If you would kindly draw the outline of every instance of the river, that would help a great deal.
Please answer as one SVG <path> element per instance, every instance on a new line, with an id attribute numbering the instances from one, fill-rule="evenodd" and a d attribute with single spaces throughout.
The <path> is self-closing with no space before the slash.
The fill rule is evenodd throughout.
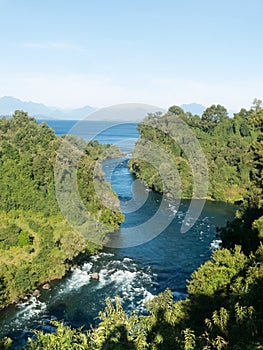
<path id="1" fill-rule="evenodd" d="M 130 154 L 122 158 L 105 161 L 103 167 L 106 179 L 112 183 L 112 187 L 119 197 L 122 211 L 125 215 L 125 220 L 119 231 L 113 238 L 120 248 L 106 248 L 98 255 L 87 258 L 84 263 L 62 280 L 52 282 L 50 290 L 42 291 L 39 298 L 32 297 L 27 301 L 10 307 L 0 312 L 0 338 L 6 335 L 14 339 L 14 348 L 25 344 L 28 336 L 32 335 L 31 329 L 42 329 L 46 331 L 54 330 L 48 321 L 52 319 L 62 320 L 75 327 L 83 326 L 87 328 L 97 322 L 97 313 L 105 307 L 105 298 L 119 295 L 127 312 L 135 308 L 141 312 L 145 311 L 144 302 L 165 289 L 170 287 L 175 299 L 186 298 L 186 281 L 197 267 L 209 258 L 215 246 L 216 232 L 216 227 L 225 225 L 227 221 L 233 219 L 235 207 L 224 203 L 207 201 L 201 214 L 192 228 L 187 233 L 181 233 L 180 229 L 189 205 L 189 201 L 183 201 L 179 204 L 174 201 L 163 199 L 161 195 L 150 191 L 129 172 L 127 163 Z M 138 135 L 135 124 L 121 124 L 113 127 L 97 126 L 95 138 L 103 142 L 121 144 L 124 151 L 130 151 Z M 134 241 L 134 233 L 141 223 L 146 221 L 159 211 L 161 201 L 163 204 L 159 219 L 168 223 L 163 231 L 153 239 L 149 239 L 150 224 L 139 230 L 140 239 L 146 242 L 132 247 L 128 243 Z M 68 128 L 73 126 L 73 122 L 64 126 L 58 122 L 60 128 L 55 129 L 59 135 L 68 132 Z M 90 272 L 98 272 L 100 276 L 99 281 L 90 279 Z M 95 134 L 90 126 L 90 135 Z M 99 129 L 104 131 L 98 134 Z M 130 231 L 126 228 L 135 228 Z"/>

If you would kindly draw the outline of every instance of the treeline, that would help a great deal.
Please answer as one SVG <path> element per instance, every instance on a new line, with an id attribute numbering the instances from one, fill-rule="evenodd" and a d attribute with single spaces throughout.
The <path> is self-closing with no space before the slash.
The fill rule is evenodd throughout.
<path id="1" fill-rule="evenodd" d="M 221 233 L 225 247 L 213 253 L 212 259 L 203 264 L 198 270 L 194 272 L 191 279 L 188 283 L 188 291 L 189 297 L 185 300 L 174 302 L 170 290 L 165 291 L 147 303 L 147 315 L 140 315 L 135 311 L 132 315 L 127 315 L 122 308 L 120 299 L 116 298 L 115 303 L 108 300 L 106 309 L 99 314 L 100 322 L 98 326 L 88 331 L 77 330 L 56 322 L 57 331 L 51 334 L 37 333 L 37 338 L 30 340 L 26 349 L 73 349 L 102 350 L 106 349 L 155 350 L 166 350 L 170 349 L 187 350 L 256 350 L 263 349 L 263 247 L 262 243 L 263 235 L 263 212 L 262 208 L 263 198 L 263 111 L 260 107 L 245 116 L 235 116 L 235 120 L 224 119 L 220 121 L 210 120 L 208 124 L 212 123 L 211 137 L 215 140 L 217 136 L 222 144 L 229 142 L 215 134 L 216 129 L 223 125 L 239 126 L 237 139 L 244 138 L 242 144 L 248 156 L 243 181 L 240 174 L 235 174 L 237 183 L 243 184 L 246 194 L 242 193 L 243 203 L 234 222 L 228 225 Z M 244 161 L 235 156 L 236 168 Z M 241 125 L 246 125 L 246 136 L 241 134 Z M 199 124 L 205 122 L 199 118 L 189 116 Z M 207 135 L 207 131 L 198 127 L 201 136 Z M 207 146 L 210 150 L 212 146 L 207 136 Z M 147 133 L 153 135 L 152 130 L 141 129 Z M 230 136 L 234 138 L 237 132 L 231 131 Z M 222 181 L 230 187 L 226 179 L 222 176 Z M 166 121 L 167 116 L 159 117 Z M 172 145 L 166 140 L 168 148 Z M 224 156 L 223 166 L 227 161 Z M 4 342 L 8 347 L 7 338 Z M 182 160 L 185 155 L 181 154 Z M 219 150 L 217 154 L 221 157 Z"/>
<path id="2" fill-rule="evenodd" d="M 260 109 L 254 113 L 253 112 L 252 121 L 257 134 L 257 138 L 251 145 L 249 149 L 250 165 L 251 168 L 249 176 L 250 180 L 247 193 L 242 204 L 237 212 L 235 220 L 228 224 L 226 228 L 222 228 L 220 232 L 224 247 L 233 248 L 237 244 L 242 246 L 243 251 L 248 255 L 251 251 L 255 252 L 259 244 L 263 242 L 263 109 Z"/>
<path id="3" fill-rule="evenodd" d="M 108 184 L 104 181 L 102 172 L 94 174 L 95 164 L 100 157 L 110 156 L 108 151 L 113 149 L 108 145 L 101 145 L 97 142 L 93 141 L 87 144 L 73 136 L 63 139 L 56 136 L 53 130 L 44 123 L 39 125 L 35 120 L 22 111 L 16 111 L 10 119 L 0 118 L 0 308 L 12 302 L 17 301 L 42 283 L 64 276 L 70 265 L 72 260 L 81 253 L 89 254 L 95 252 L 100 246 L 88 241 L 71 227 L 62 215 L 57 201 L 54 183 L 54 165 L 62 142 L 67 142 L 69 146 L 73 144 L 82 144 L 83 150 L 77 169 L 78 188 L 83 203 L 90 215 L 87 228 L 95 235 L 107 235 L 100 223 L 106 224 L 110 231 L 118 227 L 123 218 L 118 206 L 118 201 Z M 115 209 L 111 209 L 99 198 L 94 187 L 94 176 L 101 185 L 110 202 L 115 202 Z M 62 185 L 66 184 L 61 175 L 69 169 L 61 169 L 61 173 L 57 175 L 56 181 Z M 116 155 L 119 151 L 114 147 L 113 151 Z M 66 178 L 71 173 L 62 175 Z"/>
<path id="4" fill-rule="evenodd" d="M 145 120 L 138 125 L 140 137 L 135 147 L 133 158 L 130 162 L 130 167 L 137 177 L 141 179 L 150 187 L 157 191 L 176 197 L 191 198 L 197 196 L 193 191 L 193 183 L 192 164 L 184 150 L 186 147 L 195 148 L 198 141 L 206 159 L 209 179 L 207 197 L 215 200 L 235 202 L 242 200 L 246 194 L 249 183 L 249 175 L 252 168 L 250 148 L 257 136 L 257 132 L 253 117 L 256 110 L 260 109 L 260 100 L 255 100 L 254 106 L 249 110 L 243 109 L 232 118 L 229 117 L 226 108 L 220 105 L 213 105 L 205 110 L 201 117 L 184 111 L 179 106 L 172 106 L 164 116 L 157 113 L 149 115 Z M 160 168 L 169 173 L 169 166 L 172 162 L 179 173 L 180 184 L 178 180 L 174 181 L 171 176 L 166 176 L 163 183 L 160 173 Z M 180 139 L 176 131 L 177 127 L 182 128 L 182 134 Z M 146 149 L 148 154 L 152 155 L 150 161 L 145 160 Z M 184 122 L 187 127 L 180 125 L 180 121 Z"/>
<path id="5" fill-rule="evenodd" d="M 189 151 L 197 146 L 197 140 L 205 155 L 208 172 L 208 187 L 207 198 L 209 199 L 242 203 L 236 215 L 236 219 L 225 228 L 221 229 L 220 233 L 223 243 L 223 247 L 234 248 L 236 244 L 240 245 L 245 253 L 255 252 L 263 238 L 263 196 L 262 192 L 263 184 L 263 109 L 261 100 L 255 99 L 252 106 L 249 110 L 242 109 L 231 118 L 228 117 L 227 111 L 223 106 L 213 105 L 205 110 L 201 117 L 187 113 L 177 106 L 172 106 L 164 116 L 159 113 L 150 115 L 139 125 L 140 137 L 134 149 L 133 158 L 130 162 L 130 169 L 151 188 L 172 197 L 193 198 L 197 197 L 193 187 L 193 160 L 188 158 Z M 179 177 L 170 176 L 172 169 L 178 170 Z M 196 159 L 196 163 L 200 164 L 200 159 Z M 162 173 L 166 174 L 163 182 Z M 170 163 L 174 163 L 174 168 L 171 167 Z"/>

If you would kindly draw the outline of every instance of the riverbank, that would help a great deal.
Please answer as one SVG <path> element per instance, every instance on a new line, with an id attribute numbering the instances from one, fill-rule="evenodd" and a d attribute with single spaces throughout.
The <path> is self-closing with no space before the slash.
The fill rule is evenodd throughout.
<path id="1" fill-rule="evenodd" d="M 2 322 L 0 321 L 1 336 L 10 336 L 16 345 L 26 341 L 29 335 L 26 330 L 38 328 L 48 333 L 50 326 L 50 319 L 64 320 L 75 328 L 95 323 L 98 312 L 105 308 L 105 298 L 109 297 L 113 299 L 117 294 L 122 298 L 123 306 L 127 312 L 136 309 L 143 313 L 145 300 L 163 291 L 168 287 L 176 298 L 184 298 L 186 291 L 186 280 L 190 278 L 193 271 L 211 257 L 212 249 L 211 244 L 216 237 L 216 226 L 223 226 L 234 217 L 235 208 L 223 203 L 207 202 L 195 226 L 185 234 L 180 233 L 181 226 L 189 206 L 190 201 L 182 200 L 176 214 L 173 213 L 175 203 L 163 199 L 165 205 L 161 211 L 160 222 L 167 223 L 168 218 L 174 218 L 171 222 L 159 235 L 143 244 L 136 246 L 124 246 L 127 241 L 134 241 L 135 231 L 144 240 L 148 238 L 148 232 L 152 231 L 151 223 L 138 231 L 141 224 L 147 222 L 156 212 L 160 205 L 161 196 L 152 191 L 148 192 L 143 185 L 138 188 L 132 185 L 134 178 L 127 166 L 127 161 L 125 157 L 122 164 L 118 159 L 106 161 L 103 165 L 106 179 L 110 176 L 113 190 L 118 194 L 122 211 L 125 215 L 125 219 L 120 228 L 120 232 L 113 238 L 120 248 L 105 248 L 98 254 L 74 262 L 79 266 L 73 271 L 69 271 L 63 279 L 52 281 L 50 290 L 43 290 L 39 298 L 20 303 L 1 311 Z M 100 276 L 100 280 L 92 280 L 89 275 L 96 271 Z M 140 209 L 133 206 L 137 203 L 145 203 Z"/>
<path id="2" fill-rule="evenodd" d="M 239 188 L 236 186 L 232 188 L 228 188 L 226 191 L 225 196 L 222 200 L 218 200 L 214 198 L 211 196 L 200 197 L 190 196 L 184 196 L 182 193 L 182 196 L 173 196 L 173 194 L 169 192 L 164 193 L 160 190 L 153 184 L 148 184 L 146 179 L 141 176 L 140 172 L 134 170 L 132 161 L 133 160 L 129 161 L 129 167 L 130 171 L 137 179 L 141 180 L 145 187 L 149 188 L 148 189 L 160 194 L 161 195 L 170 200 L 205 200 L 218 202 L 219 201 L 227 204 L 240 205 L 241 205 L 248 193 L 248 192 L 247 188 L 243 187 Z"/>
<path id="3" fill-rule="evenodd" d="M 40 297 L 43 290 L 47 290 L 51 289 L 52 282 L 59 281 L 65 278 L 80 265 L 84 263 L 88 258 L 99 253 L 104 248 L 94 245 L 96 244 L 90 244 L 90 248 L 85 251 L 80 251 L 73 259 L 62 265 L 65 267 L 63 275 L 58 275 L 51 278 L 43 281 L 35 285 L 30 291 L 26 292 L 22 295 L 15 299 L 5 304 L 0 304 L 0 312 L 8 307 L 16 305 L 20 303 L 28 300 L 32 297 Z"/>
<path id="4" fill-rule="evenodd" d="M 3 136 L 0 141 L 1 159 L 0 180 L 0 305 L 4 306 L 23 299 L 38 287 L 48 282 L 61 278 L 66 275 L 74 258 L 80 253 L 94 250 L 94 245 L 90 243 L 72 227 L 85 227 L 86 231 L 99 238 L 107 232 L 118 228 L 123 219 L 116 196 L 103 177 L 98 160 L 108 157 L 117 156 L 121 154 L 118 148 L 109 144 L 99 144 L 98 141 L 87 142 L 72 135 L 62 138 L 55 135 L 55 131 L 48 127 L 47 123 L 39 124 L 24 111 L 16 111 L 10 119 L 0 119 L 0 132 Z M 104 203 L 94 186 L 94 177 L 99 184 L 107 201 Z M 73 162 L 69 161 L 68 155 L 73 153 L 81 156 L 78 163 L 75 167 Z M 81 211 L 74 200 L 77 191 L 81 199 Z M 76 175 L 74 185 L 69 181 Z M 93 213 L 85 218 L 84 212 Z M 107 228 L 101 229 L 98 223 L 102 224 Z M 115 203 L 109 209 L 109 204 Z"/>

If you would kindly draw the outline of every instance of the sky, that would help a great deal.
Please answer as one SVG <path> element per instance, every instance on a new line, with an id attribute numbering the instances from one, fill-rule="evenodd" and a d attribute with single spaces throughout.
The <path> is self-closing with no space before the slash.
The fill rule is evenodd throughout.
<path id="1" fill-rule="evenodd" d="M 12 96 L 28 101 L 40 102 L 50 106 L 66 108 L 75 108 L 87 105 L 99 108 L 121 103 L 144 103 L 166 108 L 173 105 L 195 102 L 208 106 L 219 103 L 233 110 L 238 110 L 242 107 L 249 108 L 254 98 L 263 98 L 263 47 L 262 43 L 263 31 L 263 0 L 103 0 L 0 0 L 0 43 L 1 47 L 0 64 L 0 96 Z"/>

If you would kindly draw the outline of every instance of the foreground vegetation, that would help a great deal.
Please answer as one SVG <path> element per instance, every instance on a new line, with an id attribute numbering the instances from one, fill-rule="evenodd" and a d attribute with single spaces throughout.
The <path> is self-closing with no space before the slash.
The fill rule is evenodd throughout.
<path id="1" fill-rule="evenodd" d="M 38 331 L 36 339 L 30 339 L 26 349 L 77 349 L 98 350 L 102 349 L 159 350 L 177 349 L 182 350 L 218 350 L 222 349 L 235 350 L 252 350 L 263 349 L 263 244 L 263 211 L 262 207 L 263 199 L 263 111 L 260 107 L 249 112 L 247 124 L 250 136 L 246 135 L 239 154 L 240 158 L 246 148 L 246 159 L 239 159 L 233 154 L 234 163 L 231 178 L 244 187 L 244 193 L 242 192 L 243 203 L 238 213 L 236 220 L 221 231 L 224 248 L 214 252 L 211 260 L 203 264 L 198 270 L 193 273 L 192 278 L 188 283 L 188 290 L 189 298 L 174 303 L 170 290 L 166 290 L 147 303 L 148 315 L 139 315 L 136 311 L 128 316 L 121 307 L 121 300 L 117 297 L 114 303 L 107 299 L 106 309 L 99 314 L 100 322 L 97 327 L 87 331 L 73 329 L 61 323 L 54 322 L 57 328 L 56 333 L 46 334 Z M 226 179 L 222 168 L 221 184 L 226 184 L 228 190 L 233 183 Z M 244 172 L 238 173 L 237 168 L 247 159 Z M 8 339 L 2 341 L 2 347 L 8 347 Z M 227 161 L 224 156 L 223 166 L 230 170 L 227 166 Z M 209 194 L 216 196 L 212 186 Z M 233 125 L 233 120 L 227 120 L 228 125 Z M 219 192 L 225 196 L 228 192 L 224 190 Z M 182 162 L 185 156 L 181 154 L 180 159 Z M 173 119 L 171 115 L 163 118 Z M 215 129 L 220 125 L 214 124 Z M 219 151 L 216 156 L 221 157 Z M 171 145 L 169 140 L 168 150 Z M 217 164 L 216 158 L 213 165 Z M 201 136 L 204 131 L 200 130 Z M 150 129 L 146 132 L 152 133 Z"/>
<path id="2" fill-rule="evenodd" d="M 61 138 L 55 136 L 54 131 L 44 123 L 40 125 L 32 118 L 22 111 L 18 111 L 9 119 L 1 118 L 0 123 L 0 308 L 18 300 L 34 290 L 40 284 L 64 276 L 68 269 L 73 259 L 81 253 L 86 254 L 94 253 L 100 247 L 88 241 L 71 227 L 61 214 L 57 201 L 54 183 L 54 166 L 58 150 L 62 142 Z M 105 234 L 97 223 L 104 223 L 112 230 L 117 227 L 123 218 L 118 208 L 117 198 L 104 180 L 102 174 L 96 176 L 108 197 L 117 203 L 114 211 L 110 210 L 96 195 L 93 182 L 95 161 L 104 153 L 109 146 L 91 142 L 86 145 L 79 163 L 78 176 L 78 185 L 83 202 L 90 213 L 88 230 L 93 230 L 94 235 Z M 63 184 L 62 174 L 57 178 L 57 182 Z M 72 137 L 75 143 L 84 142 Z"/>
<path id="3" fill-rule="evenodd" d="M 160 349 L 166 350 L 173 349 L 184 350 L 203 349 L 201 350 L 217 349 L 262 349 L 263 330 L 262 326 L 263 318 L 263 298 L 262 294 L 263 280 L 263 246 L 260 246 L 254 255 L 246 256 L 237 247 L 232 251 L 225 249 L 215 252 L 212 260 L 206 263 L 193 274 L 193 278 L 188 286 L 189 298 L 175 303 L 169 290 L 159 295 L 147 304 L 148 316 L 139 315 L 135 312 L 129 316 L 123 311 L 120 299 L 116 298 L 113 304 L 108 299 L 105 311 L 100 313 L 101 321 L 97 328 L 88 331 L 76 330 L 62 324 L 53 323 L 58 327 L 56 333 L 48 334 L 37 332 L 37 340 L 31 340 L 25 349 L 85 349 L 89 350 L 112 349 L 129 349 L 133 350 Z"/>

